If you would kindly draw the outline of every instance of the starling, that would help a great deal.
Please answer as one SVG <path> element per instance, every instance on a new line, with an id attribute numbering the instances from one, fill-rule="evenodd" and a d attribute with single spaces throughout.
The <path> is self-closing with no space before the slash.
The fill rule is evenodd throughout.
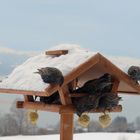
<path id="1" fill-rule="evenodd" d="M 140 67 L 138 66 L 131 66 L 128 70 L 128 74 L 138 85 L 138 81 L 140 80 Z"/>
<path id="2" fill-rule="evenodd" d="M 121 99 L 121 97 L 120 97 L 115 93 L 104 93 L 104 95 L 100 98 L 98 108 L 105 110 L 104 111 L 108 109 L 110 109 L 118 105 L 118 104 Z"/>
<path id="3" fill-rule="evenodd" d="M 90 95 L 86 96 L 77 98 L 73 98 L 72 100 L 74 107 L 75 105 L 76 110 L 76 114 L 80 117 L 82 113 L 87 112 L 88 112 L 93 109 L 96 109 L 97 108 L 99 103 L 99 99 L 100 99 L 102 95 L 97 95 L 99 96 L 95 95 Z"/>
<path id="4" fill-rule="evenodd" d="M 40 102 L 47 104 L 60 104 L 60 101 L 59 94 L 60 93 L 56 92 L 54 93 L 50 96 L 48 97 L 44 96 L 40 97 Z"/>
<path id="5" fill-rule="evenodd" d="M 73 93 L 87 93 L 91 94 L 100 93 L 110 92 L 112 88 L 112 78 L 110 74 L 107 73 L 105 74 L 99 78 L 97 79 L 87 81 L 82 87 L 73 91 Z"/>
<path id="6" fill-rule="evenodd" d="M 40 74 L 42 79 L 44 83 L 55 84 L 59 84 L 61 86 L 63 83 L 64 82 L 64 78 L 62 73 L 59 69 L 52 67 L 47 67 L 39 69 L 38 68 L 38 72 L 34 72 Z"/>

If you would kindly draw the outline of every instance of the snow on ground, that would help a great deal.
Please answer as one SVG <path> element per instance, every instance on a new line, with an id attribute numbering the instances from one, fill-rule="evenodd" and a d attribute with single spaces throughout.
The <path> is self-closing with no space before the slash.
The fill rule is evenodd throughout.
<path id="1" fill-rule="evenodd" d="M 72 140 L 140 140 L 140 134 L 124 133 L 83 133 L 79 134 L 76 134 L 74 135 L 74 139 Z M 24 139 L 29 140 L 40 140 L 38 139 L 43 140 L 59 140 L 59 135 L 47 135 L 45 136 L 18 136 L 4 137 L 0 137 L 0 140 L 26 140 Z"/>
<path id="2" fill-rule="evenodd" d="M 47 88 L 48 84 L 43 83 L 43 82 L 39 74 L 35 74 L 34 72 L 36 72 L 38 68 L 47 67 L 55 67 L 61 70 L 64 76 L 70 72 L 81 64 L 88 60 L 88 59 L 98 53 L 96 52 L 94 52 L 84 49 L 77 45 L 69 44 L 63 44 L 52 48 L 49 50 L 54 50 L 65 49 L 69 50 L 69 53 L 65 55 L 62 55 L 58 57 L 50 56 L 46 56 L 44 52 L 36 56 L 30 58 L 22 64 L 14 69 L 12 73 L 7 77 L 9 78 L 4 79 L 2 83 L 0 83 L 0 88 L 14 89 L 29 90 L 40 91 L 44 91 L 45 88 Z M 140 65 L 140 61 L 138 60 L 133 61 L 129 58 L 109 57 L 106 56 L 107 58 L 123 70 L 125 70 L 135 62 L 134 66 L 135 65 Z"/>

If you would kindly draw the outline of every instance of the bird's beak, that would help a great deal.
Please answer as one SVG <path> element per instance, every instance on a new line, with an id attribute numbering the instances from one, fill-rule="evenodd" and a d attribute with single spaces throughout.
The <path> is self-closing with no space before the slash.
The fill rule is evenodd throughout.
<path id="1" fill-rule="evenodd" d="M 36 69 L 39 71 L 35 72 L 34 73 L 40 74 L 41 73 L 40 69 Z"/>
<path id="2" fill-rule="evenodd" d="M 38 72 L 34 72 L 35 74 L 37 74 L 35 73 L 40 74 L 39 71 Z"/>

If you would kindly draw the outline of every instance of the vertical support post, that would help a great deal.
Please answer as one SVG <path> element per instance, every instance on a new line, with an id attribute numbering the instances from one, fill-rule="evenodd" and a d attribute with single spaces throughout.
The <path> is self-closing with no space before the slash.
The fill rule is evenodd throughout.
<path id="1" fill-rule="evenodd" d="M 58 89 L 61 101 L 61 102 L 63 105 L 67 105 L 72 104 L 71 98 L 69 96 L 69 90 L 67 85 L 66 85 L 62 87 L 61 87 Z"/>
<path id="2" fill-rule="evenodd" d="M 113 84 L 112 91 L 113 93 L 117 93 L 120 81 L 115 77 L 113 77 L 113 82 L 112 80 Z"/>
<path id="3" fill-rule="evenodd" d="M 73 122 L 74 114 L 72 113 L 61 113 L 60 116 L 61 114 L 60 128 L 60 140 L 73 140 L 73 128 L 74 130 L 73 126 Z"/>

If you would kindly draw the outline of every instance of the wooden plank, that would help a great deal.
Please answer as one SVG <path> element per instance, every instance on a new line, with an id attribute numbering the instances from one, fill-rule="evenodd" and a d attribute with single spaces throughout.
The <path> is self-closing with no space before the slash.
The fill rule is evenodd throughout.
<path id="1" fill-rule="evenodd" d="M 72 104 L 71 98 L 69 96 L 69 90 L 67 85 L 60 87 L 58 90 L 60 98 L 62 105 L 67 105 Z"/>
<path id="2" fill-rule="evenodd" d="M 87 61 L 76 68 L 67 75 L 64 77 L 64 84 L 62 85 L 66 85 L 72 81 L 83 73 L 85 72 L 99 62 L 99 56 L 100 56 L 98 52 L 97 54 L 92 57 L 89 59 Z M 51 95 L 58 90 L 59 86 L 57 85 L 50 86 L 52 85 L 50 85 L 47 89 L 46 87 L 46 91 L 45 89 L 47 95 L 49 96 Z"/>
<path id="3" fill-rule="evenodd" d="M 60 55 L 64 55 L 68 54 L 68 50 L 55 50 L 51 51 L 46 51 L 45 54 L 48 55 L 55 55 L 59 56 Z"/>
<path id="4" fill-rule="evenodd" d="M 75 110 L 74 106 L 70 105 L 66 105 L 68 106 L 61 106 L 59 114 L 60 112 L 60 114 L 63 113 L 71 113 L 75 112 Z M 115 107 L 107 110 L 110 112 L 121 112 L 122 111 L 122 107 L 123 106 L 119 105 Z M 98 109 L 94 109 L 89 112 L 91 113 L 100 113 L 104 111 L 104 110 L 97 108 Z"/>
<path id="5" fill-rule="evenodd" d="M 60 124 L 60 140 L 73 140 L 73 131 L 74 125 L 73 121 L 74 117 L 73 112 L 72 114 L 62 113 L 60 117 L 61 117 Z"/>
<path id="6" fill-rule="evenodd" d="M 46 92 L 37 91 L 23 90 L 7 89 L 0 88 L 0 93 L 4 93 L 13 94 L 17 94 L 28 95 L 41 96 L 46 96 Z"/>
<path id="7" fill-rule="evenodd" d="M 52 95 L 54 93 L 58 90 L 60 86 L 57 84 L 51 84 L 51 86 L 50 84 L 46 90 L 45 88 L 45 95 L 48 96 Z"/>
<path id="8" fill-rule="evenodd" d="M 59 112 L 60 114 L 63 113 L 74 113 L 75 111 L 75 109 L 73 105 L 62 105 L 50 104 L 46 104 L 38 102 L 31 102 L 17 101 L 17 108 L 22 108 L 31 109 L 44 111 L 55 112 Z M 121 112 L 122 110 L 122 106 L 120 105 L 117 106 L 109 110 L 109 112 Z M 93 110 L 89 113 L 99 113 L 104 111 L 100 109 L 95 109 L 97 110 Z"/>
<path id="9" fill-rule="evenodd" d="M 23 108 L 37 110 L 45 111 L 54 112 L 59 112 L 61 107 L 61 105 L 50 104 L 46 104 L 38 102 L 28 102 L 18 101 L 16 105 L 17 108 Z"/>
<path id="10" fill-rule="evenodd" d="M 118 112 L 122 112 L 122 106 L 120 105 L 117 106 L 107 110 L 110 112 L 115 112 L 113 113 Z M 101 109 L 97 108 L 96 110 L 92 110 L 91 113 L 97 113 L 104 112 L 104 109 Z"/>

